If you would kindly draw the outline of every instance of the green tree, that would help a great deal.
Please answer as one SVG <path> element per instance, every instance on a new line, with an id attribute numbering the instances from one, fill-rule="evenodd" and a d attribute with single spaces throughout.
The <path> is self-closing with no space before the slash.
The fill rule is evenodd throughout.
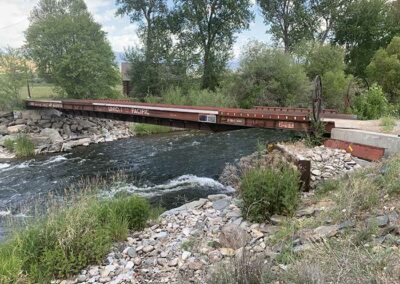
<path id="1" fill-rule="evenodd" d="M 119 76 L 113 52 L 109 43 L 106 38 L 106 33 L 101 30 L 101 26 L 94 21 L 83 0 L 41 0 L 33 10 L 30 17 L 30 25 L 26 33 L 26 41 L 29 55 L 36 63 L 40 74 L 50 79 L 68 96 L 74 98 L 87 98 L 110 97 L 116 96 L 117 92 L 114 88 L 119 81 Z"/>
<path id="2" fill-rule="evenodd" d="M 208 89 L 215 90 L 219 83 L 221 74 L 230 56 L 230 51 L 235 39 L 235 33 L 248 28 L 254 16 L 250 10 L 251 4 L 251 0 L 175 0 L 178 17 L 182 20 L 179 37 L 183 42 L 184 45 L 188 45 L 193 50 L 193 54 L 197 55 L 201 58 L 202 74 L 202 89 Z"/>
<path id="3" fill-rule="evenodd" d="M 187 71 L 190 67 L 190 62 L 194 60 L 189 54 L 187 49 L 183 49 L 180 45 L 174 45 L 172 39 L 174 35 L 178 33 L 180 20 L 177 16 L 177 14 L 170 11 L 165 0 L 144 1 L 142 0 L 117 0 L 116 3 L 118 7 L 117 15 L 128 15 L 132 23 L 139 23 L 138 35 L 144 46 L 140 48 L 136 47 L 129 48 L 125 55 L 126 59 L 131 65 L 131 82 L 133 87 L 132 96 L 139 99 L 143 99 L 148 95 L 161 96 L 167 89 L 177 86 L 184 86 L 189 80 L 187 75 Z"/>
<path id="4" fill-rule="evenodd" d="M 302 66 L 296 63 L 292 55 L 276 49 L 270 49 L 264 44 L 257 42 L 251 42 L 245 50 L 242 56 L 239 69 L 233 81 L 230 85 L 230 92 L 236 94 L 237 100 L 241 107 L 251 107 L 255 105 L 286 106 L 310 106 L 310 83 Z"/>
<path id="5" fill-rule="evenodd" d="M 257 2 L 261 8 L 265 23 L 270 27 L 270 32 L 273 36 L 276 42 L 283 44 L 286 52 L 289 52 L 293 50 L 297 44 L 303 40 L 312 40 L 317 27 L 316 24 L 317 22 L 313 16 L 310 3 L 306 0 L 257 0 Z"/>
<path id="6" fill-rule="evenodd" d="M 353 2 L 341 13 L 340 18 L 335 27 L 335 42 L 346 47 L 346 61 L 348 65 L 347 71 L 350 73 L 362 78 L 366 77 L 365 71 L 367 66 L 370 62 L 376 50 L 387 45 L 393 36 L 399 28 L 393 25 L 393 7 L 387 0 L 357 0 Z"/>
<path id="7" fill-rule="evenodd" d="M 383 90 L 390 95 L 391 101 L 394 103 L 398 103 L 400 98 L 400 37 L 394 37 L 391 42 L 386 49 L 379 49 L 375 54 L 370 64 L 368 65 L 367 70 L 368 77 L 374 82 L 376 82 L 383 87 Z"/>
<path id="8" fill-rule="evenodd" d="M 316 45 L 310 52 L 307 57 L 305 66 L 307 74 L 310 79 L 314 79 L 317 75 L 321 75 L 323 86 L 323 101 L 325 107 L 343 110 L 344 108 L 344 98 L 348 90 L 348 86 L 352 78 L 345 75 L 344 50 L 339 47 L 328 45 Z"/>
<path id="9" fill-rule="evenodd" d="M 31 72 L 30 68 L 24 55 L 22 51 L 18 49 L 8 48 L 4 50 L 0 50 L 0 110 L 9 110 L 21 104 L 21 97 L 20 92 L 22 87 L 27 84 L 27 80 L 30 78 Z"/>

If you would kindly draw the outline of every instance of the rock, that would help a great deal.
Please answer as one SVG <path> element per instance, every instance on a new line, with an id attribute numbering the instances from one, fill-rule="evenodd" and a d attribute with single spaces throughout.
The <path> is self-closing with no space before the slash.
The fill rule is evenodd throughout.
<path id="1" fill-rule="evenodd" d="M 274 215 L 270 217 L 270 220 L 273 225 L 279 225 L 283 224 L 286 220 L 286 217 L 284 216 L 278 215 Z"/>
<path id="2" fill-rule="evenodd" d="M 6 126 L 4 125 L 0 125 L 0 135 L 7 135 L 8 134 L 8 130 Z"/>
<path id="3" fill-rule="evenodd" d="M 349 220 L 345 221 L 340 224 L 339 225 L 339 230 L 341 230 L 355 227 L 355 223 L 353 221 Z"/>
<path id="4" fill-rule="evenodd" d="M 189 269 L 194 270 L 199 270 L 203 267 L 203 263 L 199 261 L 192 261 L 194 262 L 189 262 L 189 266 L 188 264 Z"/>
<path id="5" fill-rule="evenodd" d="M 167 261 L 165 258 L 158 258 L 157 260 L 157 264 L 161 266 L 166 266 L 168 262 Z"/>
<path id="6" fill-rule="evenodd" d="M 100 275 L 99 274 L 99 269 L 98 267 L 94 267 L 90 269 L 88 273 L 89 273 L 89 275 L 93 277 L 94 276 Z"/>
<path id="7" fill-rule="evenodd" d="M 384 216 L 372 217 L 368 218 L 368 221 L 367 219 L 368 226 L 372 226 L 377 225 L 379 227 L 383 227 L 387 225 L 389 221 L 389 217 L 386 215 L 382 215 Z"/>
<path id="8" fill-rule="evenodd" d="M 40 136 L 44 137 L 48 137 L 52 143 L 62 143 L 63 141 L 63 139 L 59 133 L 56 129 L 44 128 L 46 129 L 41 130 L 40 135 Z"/>
<path id="9" fill-rule="evenodd" d="M 137 266 L 141 264 L 142 262 L 141 258 L 139 257 L 135 257 L 133 260 L 134 264 Z"/>
<path id="10" fill-rule="evenodd" d="M 137 255 L 137 254 L 135 249 L 131 247 L 131 249 L 130 247 L 127 251 L 127 255 L 132 258 L 136 257 Z"/>
<path id="11" fill-rule="evenodd" d="M 255 240 L 256 238 L 256 240 L 264 237 L 264 234 L 260 231 L 256 229 L 252 229 L 251 231 L 251 235 Z"/>
<path id="12" fill-rule="evenodd" d="M 168 263 L 168 266 L 172 267 L 176 267 L 177 266 L 179 261 L 178 258 L 176 258 L 172 260 Z"/>
<path id="13" fill-rule="evenodd" d="M 183 260 L 187 260 L 191 255 L 191 252 L 185 251 L 182 253 L 182 258 Z"/>
<path id="14" fill-rule="evenodd" d="M 317 169 L 311 171 L 312 175 L 317 176 L 321 176 L 322 172 L 319 170 L 315 170 Z"/>
<path id="15" fill-rule="evenodd" d="M 62 144 L 62 151 L 70 151 L 72 148 L 80 146 L 87 146 L 93 141 L 89 138 L 84 138 L 76 140 L 72 141 L 69 141 Z"/>
<path id="16" fill-rule="evenodd" d="M 7 132 L 10 134 L 14 134 L 24 132 L 27 128 L 28 127 L 24 124 L 19 124 L 21 125 L 16 125 L 7 127 Z"/>
<path id="17" fill-rule="evenodd" d="M 224 194 L 217 194 L 213 195 L 209 195 L 208 198 L 211 202 L 218 201 L 216 200 L 224 199 L 228 198 L 228 196 Z"/>
<path id="18" fill-rule="evenodd" d="M 237 249 L 245 246 L 249 239 L 249 235 L 248 234 L 244 229 L 232 224 L 228 224 L 223 227 L 220 234 L 219 239 L 219 243 L 224 247 L 235 249 Z"/>
<path id="19" fill-rule="evenodd" d="M 297 217 L 309 217 L 313 216 L 316 211 L 317 210 L 313 207 L 308 207 L 297 211 L 296 214 Z"/>
<path id="20" fill-rule="evenodd" d="M 219 262 L 223 257 L 222 253 L 218 250 L 215 250 L 208 253 L 208 257 L 210 262 L 213 263 Z"/>
<path id="21" fill-rule="evenodd" d="M 225 208 L 229 206 L 230 202 L 230 200 L 226 198 L 224 199 L 219 199 L 215 201 L 214 201 L 212 205 L 215 210 L 217 210 L 221 211 L 225 209 Z"/>
<path id="22" fill-rule="evenodd" d="M 154 247 L 152 245 L 148 245 L 144 247 L 143 247 L 142 251 L 146 253 L 148 253 L 154 250 Z"/>
<path id="23" fill-rule="evenodd" d="M 223 256 L 234 256 L 235 254 L 235 250 L 231 248 L 222 248 L 221 247 L 220 252 Z"/>
<path id="24" fill-rule="evenodd" d="M 313 230 L 313 238 L 318 239 L 323 239 L 335 236 L 338 233 L 339 227 L 338 225 L 333 225 L 329 226 L 321 226 Z"/>
<path id="25" fill-rule="evenodd" d="M 85 275 L 79 275 L 76 280 L 79 284 L 80 283 L 85 282 L 87 278 L 86 277 Z"/>
<path id="26" fill-rule="evenodd" d="M 293 252 L 295 253 L 299 253 L 309 250 L 313 248 L 313 245 L 311 243 L 308 243 L 304 244 L 294 247 Z"/>

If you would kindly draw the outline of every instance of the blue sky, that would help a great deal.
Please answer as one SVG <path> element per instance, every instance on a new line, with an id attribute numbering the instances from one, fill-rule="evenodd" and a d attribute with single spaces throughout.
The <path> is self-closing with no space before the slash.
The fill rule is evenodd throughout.
<path id="1" fill-rule="evenodd" d="M 89 10 L 93 15 L 96 21 L 102 25 L 103 30 L 107 32 L 107 36 L 115 53 L 122 53 L 126 47 L 141 44 L 136 34 L 137 26 L 129 21 L 129 17 L 115 17 L 116 8 L 114 0 L 85 0 Z M 0 49 L 7 46 L 18 47 L 24 43 L 24 37 L 23 33 L 29 25 L 28 17 L 30 11 L 39 0 L 0 0 Z M 250 25 L 250 29 L 237 35 L 237 40 L 233 48 L 234 58 L 238 57 L 243 46 L 251 40 L 257 40 L 270 43 L 270 37 L 266 33 L 267 28 L 264 23 L 258 7 L 254 6 L 253 9 L 256 15 L 255 21 Z"/>

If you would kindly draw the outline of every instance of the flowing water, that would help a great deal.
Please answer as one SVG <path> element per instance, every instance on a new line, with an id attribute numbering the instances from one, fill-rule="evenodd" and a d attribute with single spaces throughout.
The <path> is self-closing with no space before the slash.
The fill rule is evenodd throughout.
<path id="1" fill-rule="evenodd" d="M 242 157 L 256 151 L 258 143 L 266 143 L 291 139 L 293 134 L 286 132 L 256 129 L 218 133 L 196 132 L 181 132 L 143 137 L 138 137 L 85 147 L 75 148 L 72 152 L 55 155 L 47 155 L 37 156 L 33 159 L 24 161 L 0 161 L 0 217 L 7 215 L 24 217 L 40 197 L 53 193 L 62 193 L 63 189 L 85 177 L 100 176 L 109 176 L 115 173 L 121 173 L 128 178 L 125 184 L 118 186 L 112 186 L 108 195 L 122 190 L 135 193 L 145 196 L 167 208 L 172 208 L 185 202 L 215 193 L 225 192 L 233 190 L 224 186 L 217 181 L 226 164 L 236 162 Z M 2 229 L 0 225 L 0 238 Z"/>

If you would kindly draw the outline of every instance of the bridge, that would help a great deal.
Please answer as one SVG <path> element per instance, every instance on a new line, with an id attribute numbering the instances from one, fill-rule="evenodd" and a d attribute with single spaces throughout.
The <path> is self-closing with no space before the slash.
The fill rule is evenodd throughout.
<path id="1" fill-rule="evenodd" d="M 312 110 L 305 108 L 261 107 L 257 107 L 250 109 L 188 106 L 161 104 L 155 104 L 134 102 L 129 100 L 110 100 L 26 100 L 26 104 L 27 108 L 34 109 L 49 108 L 58 110 L 69 114 L 94 117 L 133 122 L 202 130 L 217 131 L 225 131 L 246 128 L 255 128 L 282 129 L 307 132 L 311 131 L 312 127 Z M 325 109 L 320 112 L 321 118 L 326 120 L 325 127 L 326 132 L 329 134 L 336 124 L 328 119 L 341 118 L 351 118 L 351 116 L 343 114 L 339 114 L 336 110 L 329 109 Z"/>

